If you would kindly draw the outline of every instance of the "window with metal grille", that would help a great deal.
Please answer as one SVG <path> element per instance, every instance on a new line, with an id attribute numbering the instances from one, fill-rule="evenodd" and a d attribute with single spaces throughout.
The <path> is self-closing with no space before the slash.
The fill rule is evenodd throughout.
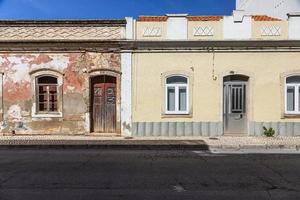
<path id="1" fill-rule="evenodd" d="M 58 87 L 57 78 L 52 76 L 41 76 L 37 78 L 37 111 L 41 113 L 47 113 L 56 112 L 58 111 L 57 106 Z"/>

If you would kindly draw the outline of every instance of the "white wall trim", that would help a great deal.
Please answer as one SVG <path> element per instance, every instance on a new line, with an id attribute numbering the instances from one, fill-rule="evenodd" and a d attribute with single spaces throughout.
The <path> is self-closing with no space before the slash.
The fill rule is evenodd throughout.
<path id="1" fill-rule="evenodd" d="M 167 22 L 167 39 L 174 40 L 187 40 L 188 36 L 188 22 L 186 16 L 178 15 L 180 16 L 168 15 L 169 16 Z"/>
<path id="2" fill-rule="evenodd" d="M 131 71 L 132 61 L 132 53 L 121 53 L 121 69 L 122 73 L 121 78 L 121 135 L 124 136 L 131 136 L 132 132 L 132 80 L 132 75 Z"/>
<path id="3" fill-rule="evenodd" d="M 300 39 L 300 15 L 289 15 L 288 24 L 289 22 L 289 39 Z"/>
<path id="4" fill-rule="evenodd" d="M 251 16 L 244 16 L 242 22 L 235 22 L 233 16 L 225 16 L 223 20 L 223 29 L 224 39 L 234 39 L 247 40 L 251 39 L 252 35 L 252 21 Z"/>
<path id="5" fill-rule="evenodd" d="M 134 23 L 133 22 L 133 18 L 131 17 L 125 17 L 126 23 L 126 39 L 133 39 L 133 27 Z"/>

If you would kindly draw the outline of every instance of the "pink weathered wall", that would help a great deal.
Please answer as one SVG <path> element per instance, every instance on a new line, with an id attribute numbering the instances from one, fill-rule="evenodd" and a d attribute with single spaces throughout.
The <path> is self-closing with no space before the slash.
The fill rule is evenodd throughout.
<path id="1" fill-rule="evenodd" d="M 63 133 L 70 134 L 82 134 L 88 131 L 86 127 L 89 122 L 87 118 L 89 111 L 89 71 L 100 69 L 107 69 L 120 71 L 120 54 L 116 53 L 17 53 L 8 53 L 6 54 L 0 54 L 0 70 L 3 74 L 2 95 L 2 109 L 0 129 L 2 133 L 10 133 L 14 131 L 17 133 L 59 134 Z M 29 73 L 38 69 L 51 69 L 63 73 L 63 118 L 32 117 L 33 94 L 32 87 L 32 81 Z"/>

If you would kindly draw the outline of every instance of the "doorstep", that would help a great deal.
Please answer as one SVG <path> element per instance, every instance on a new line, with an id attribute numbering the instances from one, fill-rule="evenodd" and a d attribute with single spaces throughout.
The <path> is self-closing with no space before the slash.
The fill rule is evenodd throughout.
<path id="1" fill-rule="evenodd" d="M 120 133 L 104 133 L 93 132 L 85 134 L 85 136 L 89 136 L 102 137 L 118 137 L 119 139 L 122 138 L 122 137 Z"/>

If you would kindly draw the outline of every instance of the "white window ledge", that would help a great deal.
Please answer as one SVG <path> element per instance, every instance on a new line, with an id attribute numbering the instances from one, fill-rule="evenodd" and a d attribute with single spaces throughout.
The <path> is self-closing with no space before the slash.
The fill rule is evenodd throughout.
<path id="1" fill-rule="evenodd" d="M 32 114 L 32 117 L 35 118 L 61 118 L 63 117 L 62 113 L 35 113 L 37 114 Z"/>

